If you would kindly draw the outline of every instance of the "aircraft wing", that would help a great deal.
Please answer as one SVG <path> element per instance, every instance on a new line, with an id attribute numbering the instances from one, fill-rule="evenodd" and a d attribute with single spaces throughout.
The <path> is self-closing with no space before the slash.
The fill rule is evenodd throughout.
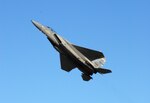
<path id="1" fill-rule="evenodd" d="M 104 58 L 104 56 L 102 52 L 97 51 L 86 48 L 74 45 L 73 46 L 85 56 L 90 60 L 92 61 L 96 59 L 103 58 Z"/>
<path id="2" fill-rule="evenodd" d="M 69 57 L 64 56 L 66 55 L 60 54 L 60 56 L 61 68 L 66 71 L 69 72 L 73 69 L 77 67 L 76 66 L 70 59 L 67 58 Z"/>

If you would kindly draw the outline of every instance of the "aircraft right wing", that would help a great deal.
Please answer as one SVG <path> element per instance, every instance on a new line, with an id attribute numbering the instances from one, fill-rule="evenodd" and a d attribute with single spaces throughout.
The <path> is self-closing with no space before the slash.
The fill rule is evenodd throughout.
<path id="1" fill-rule="evenodd" d="M 82 47 L 74 45 L 73 46 L 85 56 L 90 60 L 92 61 L 96 59 L 103 58 L 104 58 L 104 56 L 102 52 L 97 51 L 89 49 Z"/>
<path id="2" fill-rule="evenodd" d="M 70 59 L 67 58 L 69 57 L 64 56 L 66 55 L 60 54 L 61 68 L 66 71 L 69 72 L 73 69 L 77 67 L 76 66 Z"/>

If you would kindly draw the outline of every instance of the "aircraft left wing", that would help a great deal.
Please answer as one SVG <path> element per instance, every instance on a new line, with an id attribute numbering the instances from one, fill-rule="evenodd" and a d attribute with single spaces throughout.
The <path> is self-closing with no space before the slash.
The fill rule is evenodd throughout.
<path id="1" fill-rule="evenodd" d="M 60 56 L 61 68 L 66 71 L 69 72 L 73 69 L 77 67 L 76 66 L 70 59 L 67 58 L 69 57 L 64 56 L 66 55 L 60 54 Z"/>
<path id="2" fill-rule="evenodd" d="M 104 58 L 104 56 L 102 52 L 97 51 L 86 48 L 75 45 L 71 44 L 79 51 L 90 60 L 92 61 L 96 59 L 103 58 Z"/>

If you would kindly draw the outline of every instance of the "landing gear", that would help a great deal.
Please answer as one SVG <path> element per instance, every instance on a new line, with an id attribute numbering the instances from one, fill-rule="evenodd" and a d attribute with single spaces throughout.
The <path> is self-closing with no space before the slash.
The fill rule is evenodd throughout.
<path id="1" fill-rule="evenodd" d="M 87 75 L 83 73 L 82 75 L 82 79 L 85 81 L 88 81 L 93 78 L 89 75 Z"/>

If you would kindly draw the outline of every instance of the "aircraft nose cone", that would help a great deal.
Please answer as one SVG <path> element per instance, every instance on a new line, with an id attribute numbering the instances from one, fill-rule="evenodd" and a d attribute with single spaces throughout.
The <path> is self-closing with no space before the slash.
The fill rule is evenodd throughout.
<path id="1" fill-rule="evenodd" d="M 37 21 L 31 20 L 31 21 L 40 31 L 42 28 L 42 24 L 38 23 Z"/>
<path id="2" fill-rule="evenodd" d="M 36 24 L 36 21 L 32 20 L 30 21 L 34 24 Z"/>

